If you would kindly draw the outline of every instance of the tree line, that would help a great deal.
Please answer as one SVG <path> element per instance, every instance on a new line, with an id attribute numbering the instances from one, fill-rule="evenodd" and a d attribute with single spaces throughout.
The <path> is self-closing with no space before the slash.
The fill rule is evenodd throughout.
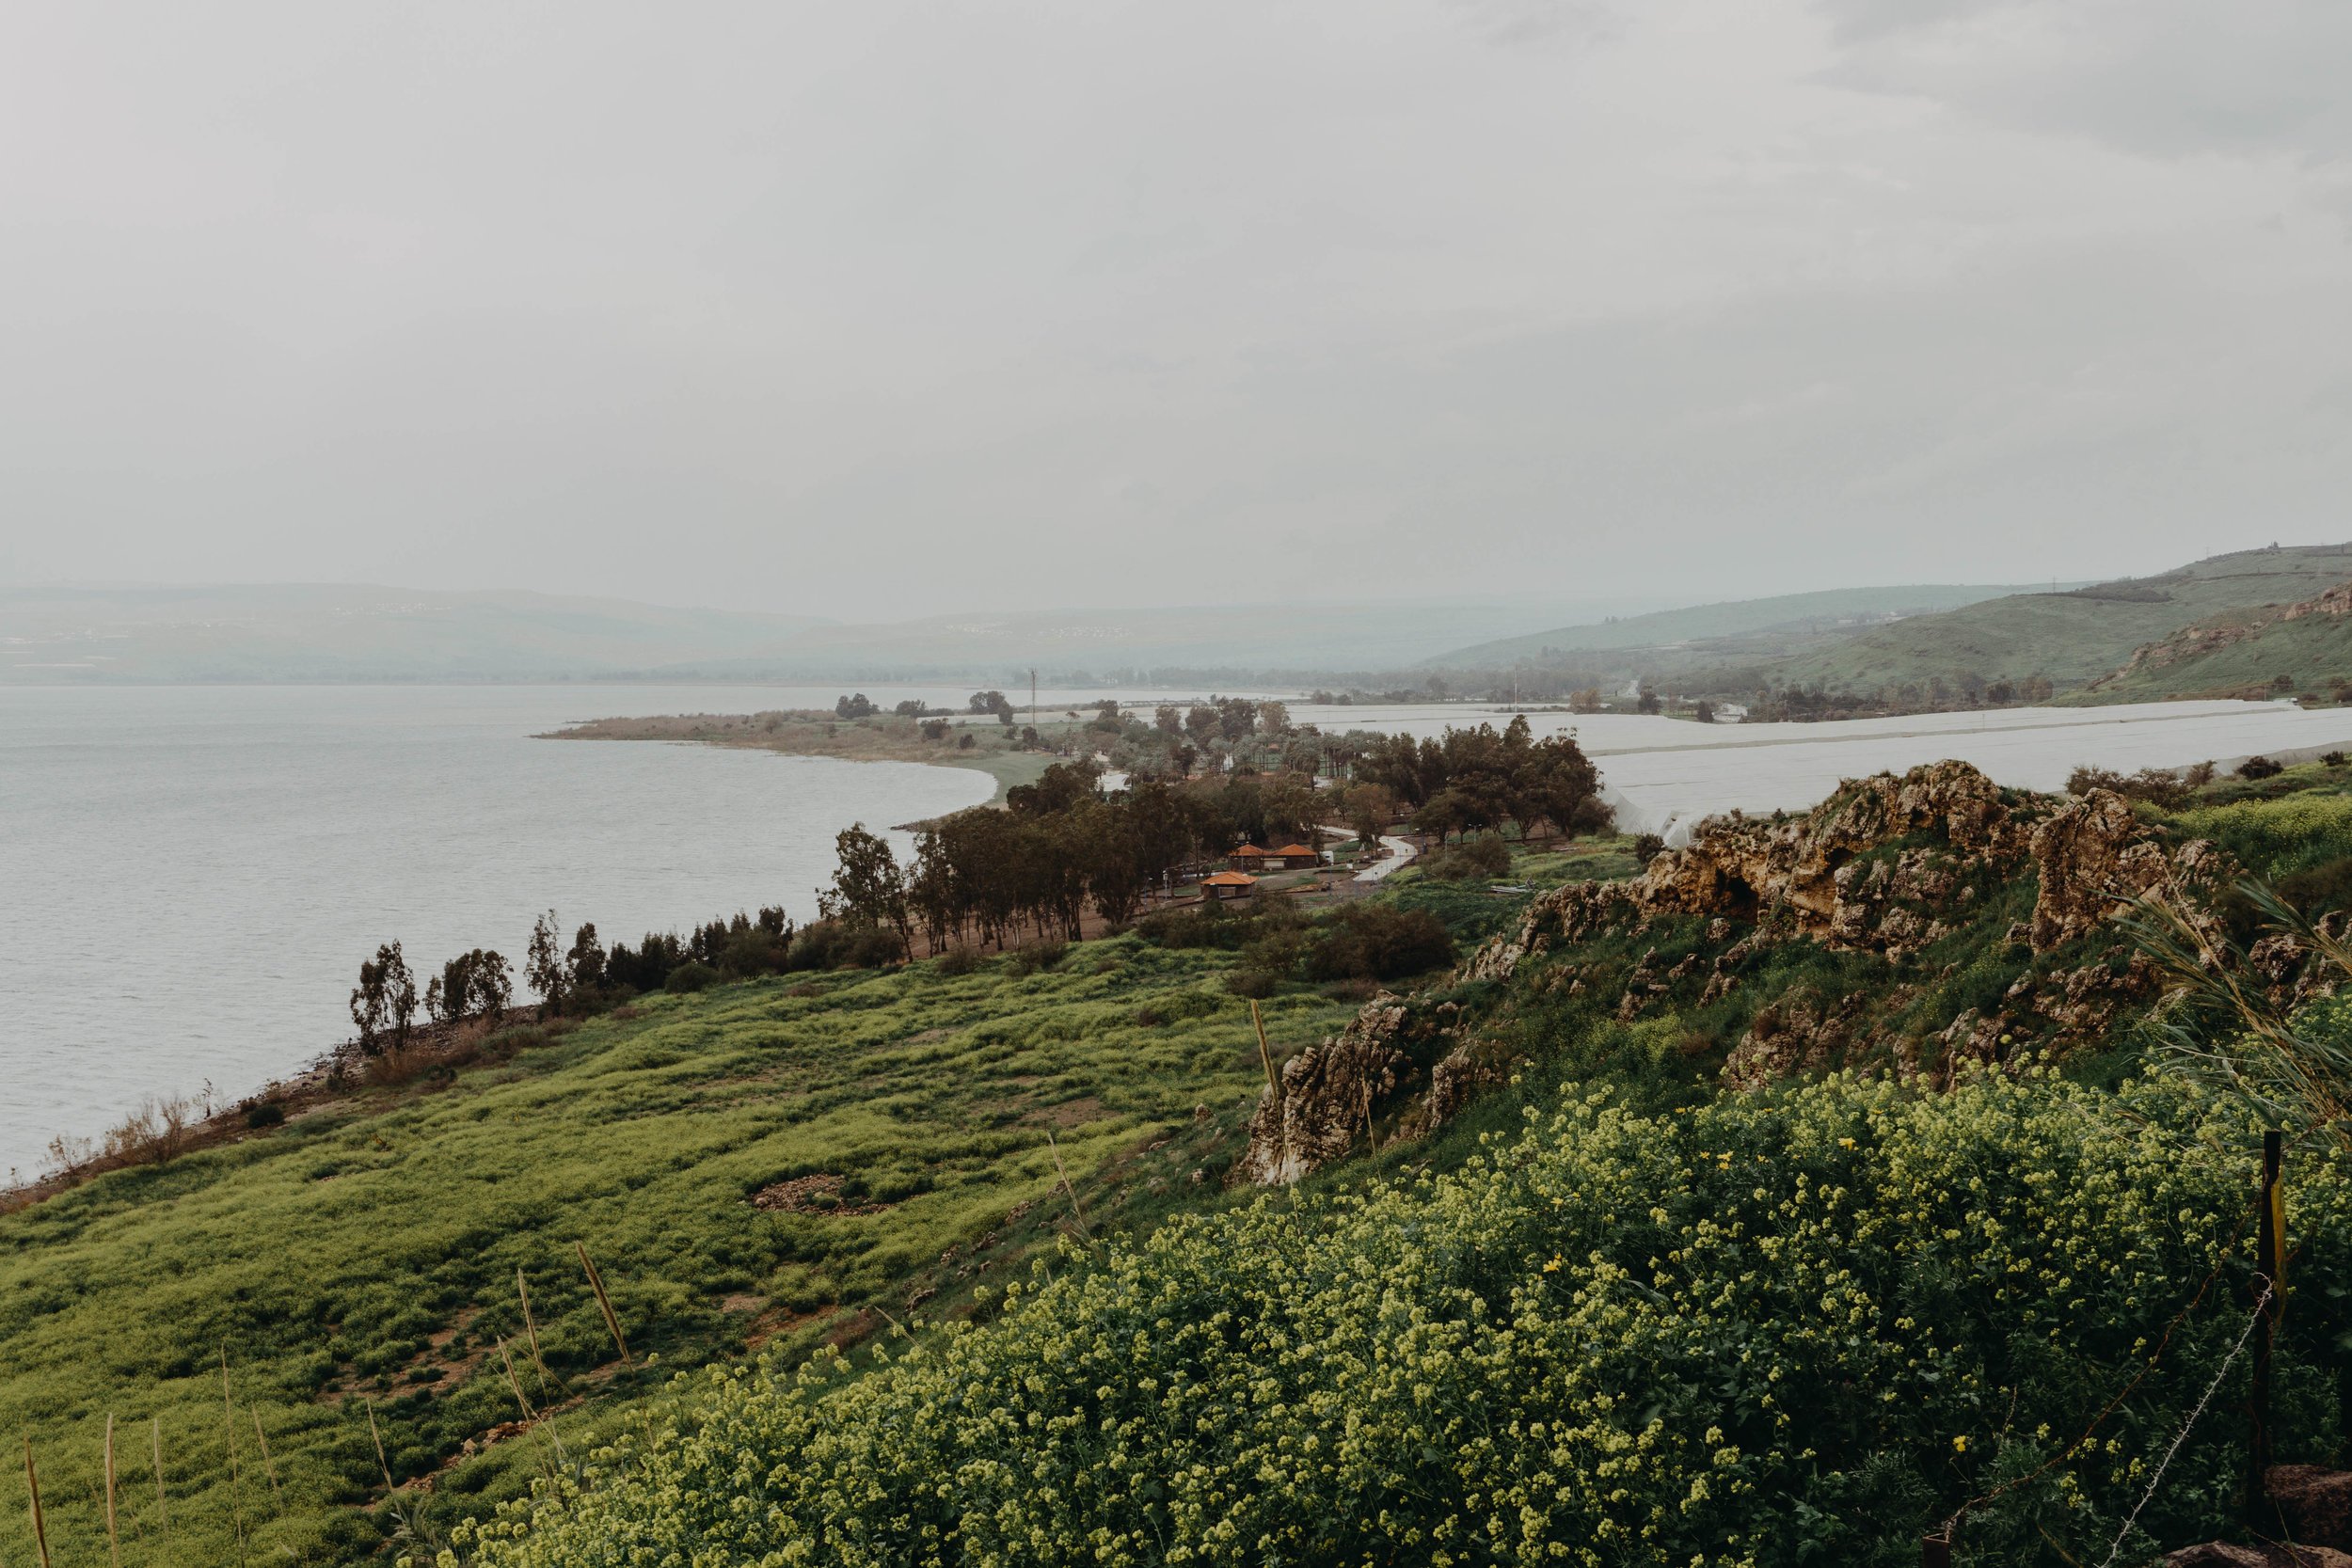
<path id="1" fill-rule="evenodd" d="M 1106 796 L 1091 762 L 1055 763 L 1036 783 L 1009 789 L 1004 809 L 976 806 L 920 827 L 908 861 L 861 823 L 838 834 L 833 881 L 818 893 L 820 919 L 799 926 L 779 907 L 707 922 L 686 934 L 648 931 L 638 943 L 605 944 L 593 922 L 566 931 L 552 910 L 535 920 L 520 974 L 544 1018 L 592 1012 L 649 990 L 695 990 L 720 978 L 903 961 L 920 932 L 934 952 L 963 943 L 1001 946 L 1025 933 L 1076 941 L 1089 911 L 1113 927 L 1133 922 L 1155 894 L 1172 891 L 1186 873 L 1248 841 L 1275 848 L 1298 841 L 1319 847 L 1326 823 L 1337 816 L 1369 841 L 1404 813 L 1418 830 L 1452 836 L 1515 824 L 1524 836 L 1544 826 L 1569 835 L 1606 829 L 1610 816 L 1597 798 L 1598 774 L 1571 735 L 1535 740 L 1522 717 L 1500 732 L 1486 724 L 1427 739 L 1350 733 L 1347 758 L 1358 784 L 1318 793 L 1310 775 L 1287 772 L 1183 780 L 1141 778 Z M 398 940 L 364 960 L 349 1004 L 356 1035 L 347 1051 L 362 1059 L 405 1050 L 416 1035 L 420 1007 L 433 1030 L 504 1021 L 514 1008 L 515 969 L 499 951 L 478 948 L 447 960 L 421 991 Z M 1219 729 L 1267 722 L 1266 706 L 1235 699 L 1216 710 Z M 990 693 L 979 693 L 974 708 L 991 712 Z"/>

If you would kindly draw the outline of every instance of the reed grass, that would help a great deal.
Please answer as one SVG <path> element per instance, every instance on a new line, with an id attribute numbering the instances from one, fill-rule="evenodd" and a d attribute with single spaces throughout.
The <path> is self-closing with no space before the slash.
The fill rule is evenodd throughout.
<path id="1" fill-rule="evenodd" d="M 117 1488 L 115 1444 L 115 1416 L 110 1410 L 106 1418 L 104 1435 L 103 1470 L 104 1513 L 109 1552 L 110 1568 L 120 1568 L 120 1558 L 116 1499 Z"/>
<path id="2" fill-rule="evenodd" d="M 230 1482 L 232 1525 L 240 1565 L 246 1560 L 246 1540 L 242 1510 L 240 1475 L 226 1342 L 220 1344 L 219 1360 L 223 1403 L 223 1426 L 226 1459 Z"/>
<path id="3" fill-rule="evenodd" d="M 283 1497 L 262 1424 L 258 1404 L 247 1407 L 251 1416 L 258 1446 L 272 1490 L 274 1502 L 279 1513 L 283 1513 Z"/>
<path id="4" fill-rule="evenodd" d="M 617 1318 L 599 1273 L 585 1249 L 584 1242 L 575 1242 L 576 1250 L 607 1327 L 618 1350 L 625 1367 L 633 1367 L 633 1361 Z"/>
<path id="5" fill-rule="evenodd" d="M 27 1481 L 30 1515 L 40 1568 L 52 1568 L 45 1528 L 45 1519 L 31 1440 L 27 1436 L 24 1444 L 24 1464 Z"/>
<path id="6" fill-rule="evenodd" d="M 541 1390 L 542 1401 L 551 1403 L 553 1399 L 550 1375 L 543 1356 L 538 1331 L 531 1305 L 524 1269 L 518 1265 L 516 1270 L 516 1280 L 519 1306 Z"/>
<path id="7" fill-rule="evenodd" d="M 151 1416 L 151 1457 L 156 1487 L 158 1530 L 160 1540 L 167 1546 L 169 1534 L 167 1497 L 160 1437 L 160 1415 Z"/>

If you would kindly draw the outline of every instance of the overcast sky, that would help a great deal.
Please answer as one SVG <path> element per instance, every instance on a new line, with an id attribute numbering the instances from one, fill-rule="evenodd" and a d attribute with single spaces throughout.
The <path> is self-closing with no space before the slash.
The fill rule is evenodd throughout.
<path id="1" fill-rule="evenodd" d="M 2352 4 L 2289 0 L 1422 0 L 1008 4 L 25 4 L 0 10 L 0 582 L 363 580 L 441 588 L 518 587 L 868 618 L 960 608 L 1445 594 L 1743 596 L 1826 584 L 2110 576 L 2264 542 L 2352 538 Z"/>

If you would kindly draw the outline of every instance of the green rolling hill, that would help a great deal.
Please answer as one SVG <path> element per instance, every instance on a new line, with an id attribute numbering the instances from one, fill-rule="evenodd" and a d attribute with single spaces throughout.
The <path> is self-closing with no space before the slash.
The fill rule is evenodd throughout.
<path id="1" fill-rule="evenodd" d="M 2137 651 L 2128 665 L 2092 682 L 2086 700 L 2122 702 L 2178 698 L 2254 697 L 2326 691 L 2352 678 L 2352 581 L 2284 609 L 2238 609 L 2196 623 Z"/>
<path id="2" fill-rule="evenodd" d="M 2273 547 L 2212 557 L 2157 576 L 2111 581 L 2065 592 L 2008 594 L 1938 614 L 1915 616 L 1802 651 L 1770 668 L 1775 683 L 1866 689 L 1973 673 L 1990 680 L 2044 674 L 2063 689 L 2085 688 L 2128 664 L 2137 650 L 2209 619 L 2308 600 L 2352 577 L 2352 545 Z"/>
<path id="3" fill-rule="evenodd" d="M 1678 649 L 1723 639 L 1790 641 L 1859 629 L 1924 613 L 1947 611 L 2021 592 L 2017 586 L 1915 584 L 1812 592 L 1674 609 L 1502 639 L 1456 649 L 1424 662 L 1431 667 L 1494 668 L 1526 662 L 1555 663 L 1565 656 L 1594 652 Z"/>

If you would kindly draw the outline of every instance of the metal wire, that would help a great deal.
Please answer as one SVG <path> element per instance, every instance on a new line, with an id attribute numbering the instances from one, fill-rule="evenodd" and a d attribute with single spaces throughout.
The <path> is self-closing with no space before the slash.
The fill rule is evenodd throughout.
<path id="1" fill-rule="evenodd" d="M 2272 1296 L 2271 1283 L 2265 1278 L 2259 1297 L 2240 1337 L 2159 1461 L 2145 1491 L 2124 1519 L 2122 1528 L 2098 1568 L 2111 1568 L 2144 1508 L 2157 1490 L 2170 1463 L 2216 1393 L 2266 1310 Z"/>

